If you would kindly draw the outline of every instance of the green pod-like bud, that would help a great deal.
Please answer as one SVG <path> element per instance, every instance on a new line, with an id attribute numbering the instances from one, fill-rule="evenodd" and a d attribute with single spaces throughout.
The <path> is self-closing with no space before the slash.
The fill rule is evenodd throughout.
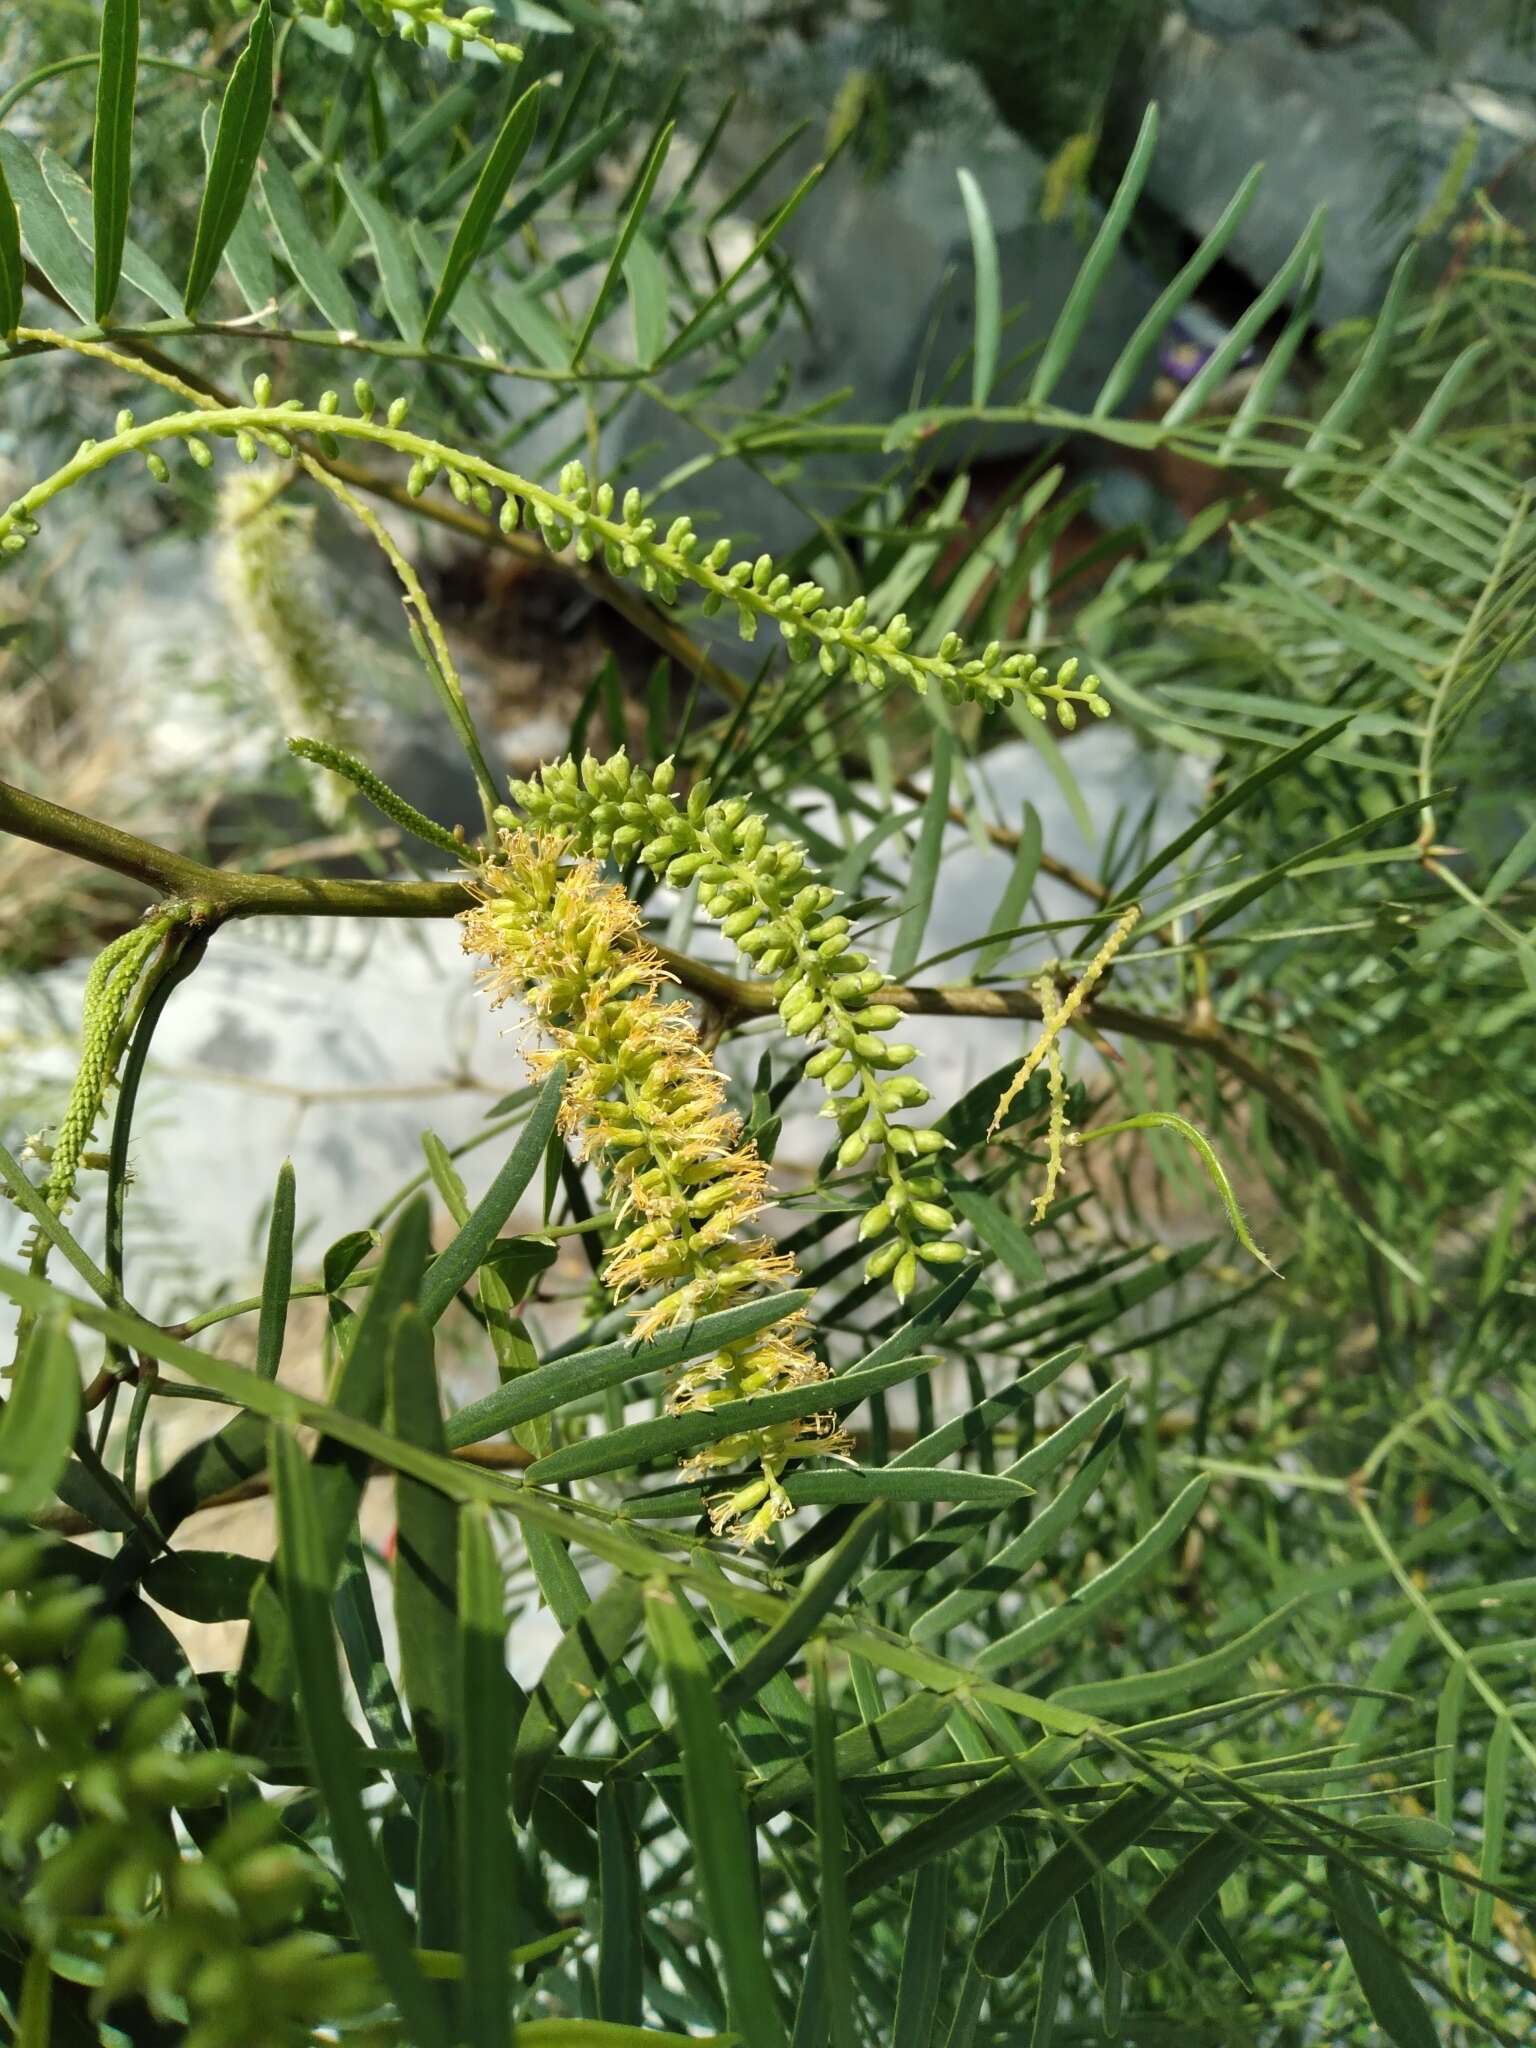
<path id="1" fill-rule="evenodd" d="M 903 1250 L 895 1265 L 892 1275 L 892 1285 L 899 1301 L 905 1302 L 915 1287 L 917 1275 L 917 1263 L 914 1249 L 910 1246 Z"/>
<path id="2" fill-rule="evenodd" d="M 951 1238 L 929 1243 L 918 1247 L 918 1257 L 926 1264 L 937 1267 L 961 1263 L 967 1255 L 965 1247 Z"/>
<path id="3" fill-rule="evenodd" d="M 904 1255 L 903 1241 L 898 1238 L 877 1248 L 867 1259 L 864 1268 L 865 1279 L 873 1281 L 880 1280 L 887 1276 Z"/>
<path id="4" fill-rule="evenodd" d="M 918 1200 L 911 1203 L 911 1213 L 915 1221 L 925 1229 L 946 1233 L 955 1227 L 955 1219 L 949 1210 L 934 1202 Z"/>
<path id="5" fill-rule="evenodd" d="M 862 1127 L 852 1131 L 843 1140 L 837 1152 L 837 1163 L 839 1167 L 847 1168 L 858 1164 L 868 1152 L 870 1140 Z"/>

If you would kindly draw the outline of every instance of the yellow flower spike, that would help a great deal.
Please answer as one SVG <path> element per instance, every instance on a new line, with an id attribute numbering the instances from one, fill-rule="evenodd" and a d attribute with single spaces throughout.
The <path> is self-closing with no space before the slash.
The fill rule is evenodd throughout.
<path id="1" fill-rule="evenodd" d="M 766 1238 L 741 1234 L 767 1204 L 767 1170 L 725 1102 L 722 1078 L 701 1045 L 689 1006 L 662 996 L 669 972 L 641 935 L 641 913 L 622 888 L 604 882 L 594 859 L 569 859 L 570 841 L 560 833 L 503 832 L 499 857 L 488 860 L 469 884 L 479 901 L 463 917 L 465 948 L 489 961 L 483 978 L 495 1002 L 516 998 L 526 1005 L 548 1044 L 527 1054 L 535 1072 L 566 1060 L 561 1128 L 608 1179 L 619 1231 L 604 1260 L 603 1281 L 617 1300 L 643 1293 L 655 1297 L 636 1314 L 633 1333 L 640 1340 L 757 1294 L 780 1292 L 799 1278 L 795 1260 Z M 695 1450 L 682 1469 L 700 1482 L 743 1462 L 757 1462 L 764 1477 L 711 1506 L 712 1523 L 747 1543 L 760 1540 L 792 1508 L 779 1477 L 790 1460 L 847 1449 L 830 1416 L 813 1416 L 731 1436 Z M 829 1372 L 806 1345 L 804 1317 L 796 1313 L 685 1368 L 670 1391 L 671 1409 L 681 1412 L 826 1379 Z"/>
<path id="2" fill-rule="evenodd" d="M 1037 1225 L 1043 1221 L 1053 1199 L 1063 1168 L 1063 1149 L 1068 1127 L 1066 1086 L 1059 1039 L 1060 1003 L 1052 975 L 1044 974 L 1036 982 L 1036 992 L 1042 1008 L 1042 1020 L 1047 1032 L 1055 1030 L 1047 1056 L 1047 1067 L 1050 1111 L 1047 1138 L 1048 1152 L 1045 1187 L 1033 1203 L 1032 1220 Z"/>
<path id="3" fill-rule="evenodd" d="M 1000 1099 L 988 1129 L 988 1136 L 996 1133 L 1020 1091 L 1057 1044 L 1061 1035 L 1128 939 L 1140 918 L 1140 907 L 1133 905 L 1122 915 L 1083 974 L 1061 1002 L 1053 1018 L 1047 1019 L 1041 1033 Z"/>

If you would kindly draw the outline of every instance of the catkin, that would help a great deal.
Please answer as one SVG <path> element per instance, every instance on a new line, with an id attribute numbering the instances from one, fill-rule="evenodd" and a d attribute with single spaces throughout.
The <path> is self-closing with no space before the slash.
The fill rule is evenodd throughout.
<path id="1" fill-rule="evenodd" d="M 633 1328 L 641 1339 L 796 1282 L 794 1259 L 750 1228 L 768 1201 L 764 1163 L 725 1102 L 721 1077 L 701 1045 L 690 1008 L 663 995 L 671 976 L 641 936 L 641 914 L 623 889 L 604 882 L 591 858 L 568 861 L 569 841 L 559 833 L 509 832 L 470 885 L 479 903 L 463 916 L 465 948 L 488 961 L 483 978 L 495 1002 L 516 998 L 528 1006 L 547 1044 L 527 1055 L 536 1072 L 566 1061 L 561 1127 L 608 1180 L 616 1221 L 602 1276 L 617 1300 L 645 1294 Z M 687 1476 L 703 1481 L 747 1461 L 758 1474 L 710 1503 L 713 1526 L 751 1544 L 791 1509 L 781 1476 L 791 1460 L 847 1448 L 829 1417 L 815 1416 L 742 1431 L 699 1449 L 683 1464 Z M 797 1312 L 684 1368 L 670 1391 L 673 1412 L 695 1410 L 827 1379 L 827 1368 L 809 1348 L 803 1315 Z"/>

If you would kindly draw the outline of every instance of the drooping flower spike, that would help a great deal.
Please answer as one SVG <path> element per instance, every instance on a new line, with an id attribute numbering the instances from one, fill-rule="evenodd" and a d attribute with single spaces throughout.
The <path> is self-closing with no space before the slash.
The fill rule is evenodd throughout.
<path id="1" fill-rule="evenodd" d="M 530 825 L 567 834 L 580 850 L 599 859 L 638 860 L 675 887 L 698 886 L 700 905 L 759 972 L 769 976 L 784 1030 L 816 1045 L 805 1071 L 824 1086 L 839 1135 L 838 1164 L 852 1168 L 868 1158 L 876 1168 L 876 1198 L 864 1214 L 861 1236 L 882 1240 L 868 1258 L 868 1278 L 891 1277 L 901 1299 L 916 1287 L 918 1261 L 941 1267 L 964 1258 L 939 1180 L 924 1168 L 947 1144 L 939 1130 L 903 1122 L 901 1113 L 927 1104 L 929 1092 L 914 1076 L 897 1071 L 915 1060 L 915 1049 L 888 1036 L 902 1012 L 877 998 L 886 976 L 851 941 L 849 919 L 836 911 L 837 891 L 819 878 L 798 841 L 770 838 L 767 821 L 737 797 L 713 802 L 707 781 L 696 782 L 684 799 L 673 795 L 671 760 L 647 773 L 620 751 L 606 761 L 568 759 L 541 768 L 537 779 L 512 784 L 512 796 Z"/>
<path id="2" fill-rule="evenodd" d="M 604 882 L 594 859 L 577 857 L 562 833 L 507 832 L 471 885 L 479 902 L 463 916 L 465 948 L 488 960 L 484 980 L 495 1002 L 515 998 L 527 1005 L 546 1043 L 527 1054 L 536 1072 L 566 1061 L 561 1127 L 608 1181 L 616 1222 L 602 1277 L 617 1299 L 646 1295 L 633 1327 L 641 1339 L 756 1295 L 784 1290 L 798 1278 L 793 1258 L 750 1229 L 767 1200 L 764 1163 L 725 1103 L 722 1079 L 704 1050 L 689 1005 L 666 999 L 667 969 L 641 936 L 641 913 L 622 888 Z M 847 1444 L 829 1417 L 815 1416 L 752 1429 L 698 1449 L 684 1464 L 685 1475 L 702 1483 L 746 1462 L 758 1473 L 710 1502 L 713 1526 L 752 1544 L 791 1508 L 781 1477 L 792 1460 L 846 1450 Z M 803 1315 L 796 1313 L 683 1369 L 669 1395 L 675 1413 L 826 1380 L 827 1368 L 807 1347 Z"/>

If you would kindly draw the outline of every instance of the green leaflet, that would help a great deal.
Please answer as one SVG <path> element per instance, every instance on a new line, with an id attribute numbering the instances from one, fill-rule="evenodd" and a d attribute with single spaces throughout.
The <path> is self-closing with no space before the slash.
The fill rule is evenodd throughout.
<path id="1" fill-rule="evenodd" d="M 455 233 L 423 324 L 422 340 L 430 340 L 484 247 L 497 212 L 536 134 L 540 88 L 536 81 L 513 105 L 484 165 Z"/>
<path id="2" fill-rule="evenodd" d="M 1051 1853 L 995 1918 L 983 1928 L 977 1947 L 977 1963 L 988 1976 L 999 1977 L 1018 1970 L 1051 1922 L 1086 1884 L 1146 1834 L 1172 1803 L 1175 1793 L 1136 1785 L 1120 1795 L 1106 1810 L 1073 1834 L 1071 1839 Z"/>
<path id="3" fill-rule="evenodd" d="M 91 171 L 94 208 L 95 265 L 93 307 L 95 320 L 101 324 L 110 313 L 121 273 L 130 199 L 133 118 L 136 92 L 139 27 L 139 0 L 104 0 Z"/>
<path id="4" fill-rule="evenodd" d="M 184 294 L 188 314 L 194 317 L 213 280 L 221 256 L 239 218 L 256 166 L 271 109 L 273 78 L 273 32 L 269 0 L 262 0 L 225 94 L 194 235 Z"/>

